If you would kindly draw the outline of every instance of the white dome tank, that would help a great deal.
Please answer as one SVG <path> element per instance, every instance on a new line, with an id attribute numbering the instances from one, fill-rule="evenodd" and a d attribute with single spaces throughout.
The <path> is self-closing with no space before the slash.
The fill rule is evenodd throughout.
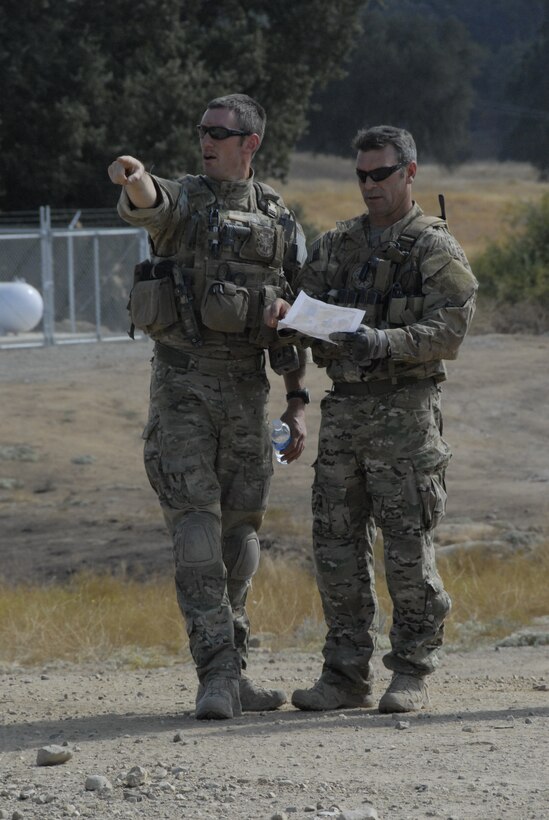
<path id="1" fill-rule="evenodd" d="M 0 334 L 27 332 L 36 327 L 43 315 L 43 300 L 41 294 L 32 286 L 21 280 L 10 282 L 0 282 Z"/>

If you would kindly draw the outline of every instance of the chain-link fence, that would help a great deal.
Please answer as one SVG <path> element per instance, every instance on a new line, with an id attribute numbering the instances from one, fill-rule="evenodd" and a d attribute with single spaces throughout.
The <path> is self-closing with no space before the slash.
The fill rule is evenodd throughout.
<path id="1" fill-rule="evenodd" d="M 144 230 L 124 227 L 84 227 L 78 211 L 64 227 L 53 227 L 52 213 L 48 206 L 40 209 L 39 226 L 13 227 L 0 224 L 0 283 L 23 280 L 38 290 L 44 302 L 44 313 L 40 323 L 33 331 L 0 335 L 0 347 L 17 346 L 39 346 L 71 342 L 125 338 L 129 325 L 128 314 L 126 308 L 135 264 L 148 256 L 147 234 Z"/>

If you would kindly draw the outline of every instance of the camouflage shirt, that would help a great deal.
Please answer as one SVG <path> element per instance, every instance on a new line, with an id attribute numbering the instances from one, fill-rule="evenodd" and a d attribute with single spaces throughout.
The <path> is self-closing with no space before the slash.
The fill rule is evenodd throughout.
<path id="1" fill-rule="evenodd" d="M 390 358 L 375 361 L 370 367 L 362 368 L 353 363 L 350 345 L 337 345 L 311 340 L 314 361 L 320 366 L 325 366 L 331 380 L 353 382 L 387 378 L 400 375 L 421 379 L 433 376 L 440 381 L 447 376 L 442 360 L 455 358 L 473 316 L 478 285 L 463 251 L 442 220 L 433 219 L 409 245 L 404 261 L 392 265 L 388 289 L 381 301 L 379 313 L 374 321 L 364 323 L 386 330 L 390 348 Z M 307 262 L 298 277 L 297 287 L 311 296 L 336 304 L 357 305 L 357 293 L 365 301 L 369 301 L 369 293 L 377 287 L 375 267 L 366 260 L 383 258 L 388 250 L 405 246 L 399 241 L 406 233 L 414 235 L 413 225 L 427 222 L 420 207 L 415 203 L 405 217 L 381 233 L 370 229 L 368 215 L 363 215 L 337 224 L 336 228 L 320 236 L 311 249 Z"/>

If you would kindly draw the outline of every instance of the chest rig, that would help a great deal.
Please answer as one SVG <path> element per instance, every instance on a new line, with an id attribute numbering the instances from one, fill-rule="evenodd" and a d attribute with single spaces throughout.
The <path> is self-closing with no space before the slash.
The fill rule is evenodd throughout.
<path id="1" fill-rule="evenodd" d="M 196 301 L 201 300 L 206 289 L 212 282 L 227 282 L 252 290 L 268 285 L 284 287 L 285 279 L 282 267 L 288 239 L 295 229 L 295 222 L 289 212 L 266 193 L 259 183 L 254 183 L 255 209 L 248 211 L 220 207 L 215 194 L 202 177 L 198 177 L 196 186 L 188 192 L 188 202 L 190 215 L 179 255 L 186 273 L 192 277 L 192 288 Z"/>
<path id="2" fill-rule="evenodd" d="M 186 218 L 179 221 L 171 238 L 171 253 L 158 255 L 151 241 L 151 260 L 137 266 L 129 306 L 133 326 L 141 328 L 155 338 L 169 326 L 179 323 L 186 338 L 195 346 L 202 346 L 204 327 L 217 332 L 245 334 L 246 341 L 263 348 L 268 347 L 276 336 L 276 331 L 265 327 L 262 321 L 264 308 L 279 296 L 289 296 L 291 290 L 284 271 L 286 266 L 291 274 L 293 264 L 297 267 L 297 239 L 298 227 L 293 214 L 280 203 L 273 191 L 255 181 L 250 192 L 249 211 L 221 207 L 214 190 L 203 176 L 187 178 L 184 190 Z"/>
<path id="3" fill-rule="evenodd" d="M 199 177 L 197 186 L 188 193 L 190 215 L 181 249 L 183 265 L 173 272 L 177 291 L 184 292 L 190 299 L 203 324 L 211 330 L 227 333 L 245 333 L 251 342 L 265 348 L 270 340 L 262 319 L 264 308 L 279 296 L 287 296 L 290 290 L 283 268 L 287 248 L 295 241 L 296 223 L 291 213 L 283 207 L 258 183 L 254 183 L 252 209 L 248 211 L 221 207 L 214 192 L 203 178 Z"/>
<path id="4" fill-rule="evenodd" d="M 364 224 L 362 218 L 353 221 L 349 228 L 341 235 L 342 253 L 332 254 L 333 276 L 333 287 L 323 296 L 327 301 L 341 306 L 352 307 L 364 310 L 364 323 L 374 328 L 388 328 L 408 325 L 420 319 L 423 311 L 422 278 L 414 256 L 413 249 L 418 239 L 427 228 L 445 226 L 446 222 L 440 217 L 418 215 L 403 230 L 397 238 L 381 242 L 376 248 L 364 247 Z"/>

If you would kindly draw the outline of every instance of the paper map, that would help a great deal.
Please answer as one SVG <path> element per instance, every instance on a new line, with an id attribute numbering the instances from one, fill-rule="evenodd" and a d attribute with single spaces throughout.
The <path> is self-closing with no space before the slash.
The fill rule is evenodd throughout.
<path id="1" fill-rule="evenodd" d="M 278 328 L 291 328 L 311 337 L 333 343 L 329 338 L 329 333 L 340 332 L 355 332 L 362 321 L 364 316 L 364 311 L 359 309 L 336 306 L 311 298 L 301 291 L 293 305 L 284 318 L 278 322 Z"/>

